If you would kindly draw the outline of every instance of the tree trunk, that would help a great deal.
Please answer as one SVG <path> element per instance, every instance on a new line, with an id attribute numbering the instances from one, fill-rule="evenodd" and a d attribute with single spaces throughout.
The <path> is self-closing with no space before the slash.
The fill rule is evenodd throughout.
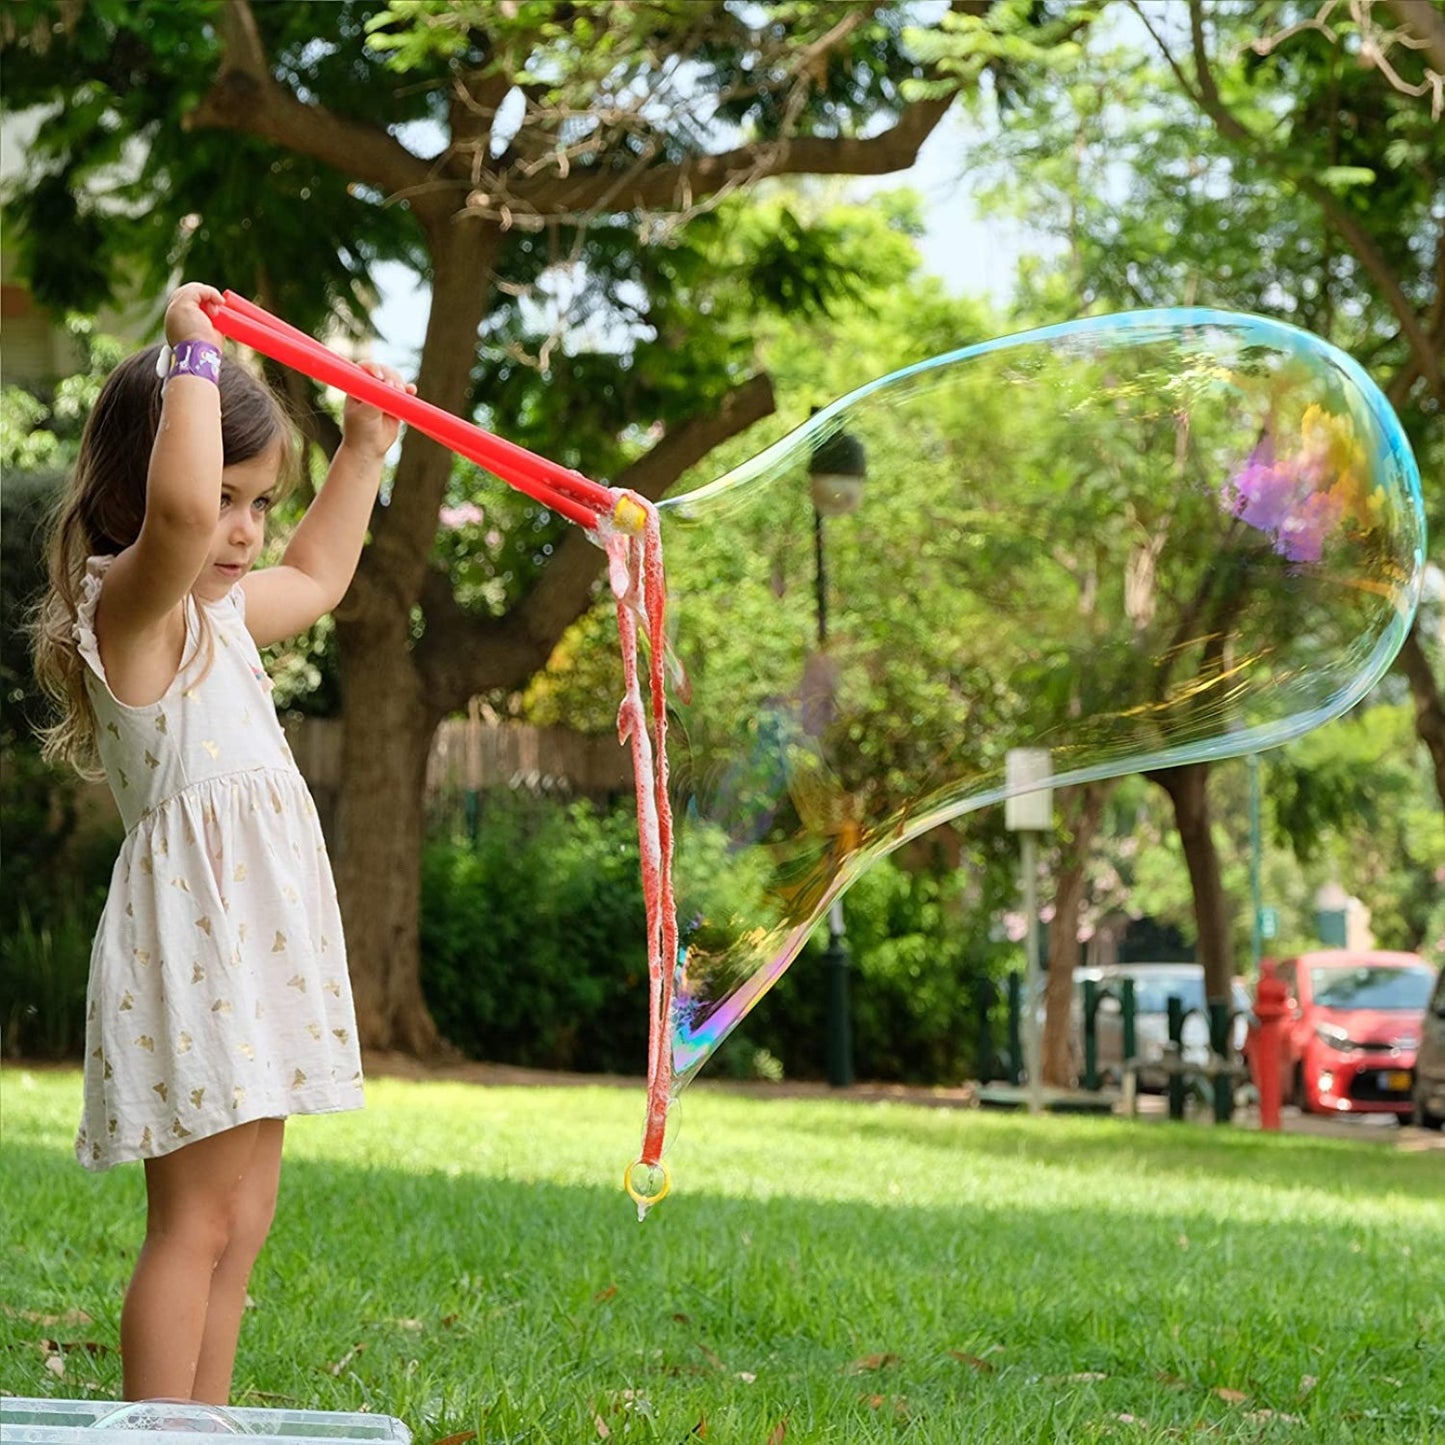
<path id="1" fill-rule="evenodd" d="M 1094 782 L 1063 790 L 1060 796 L 1061 824 L 1066 835 L 1055 877 L 1054 912 L 1049 931 L 1048 969 L 1045 987 L 1045 1020 L 1042 1042 L 1042 1075 L 1045 1085 L 1070 1088 L 1078 1071 L 1073 1046 L 1072 978 L 1078 954 L 1078 922 L 1084 898 L 1089 854 L 1106 801 L 1115 784 L 1111 782 Z"/>
<path id="2" fill-rule="evenodd" d="M 1415 710 L 1415 727 L 1417 735 L 1426 747 L 1431 759 L 1438 794 L 1445 807 L 1445 704 L 1422 638 L 1419 615 L 1404 639 L 1396 664 L 1408 680 Z"/>
<path id="3" fill-rule="evenodd" d="M 421 990 L 419 941 L 420 859 L 424 832 L 426 764 L 437 719 L 419 695 L 404 638 L 389 637 L 373 623 L 339 624 L 340 659 L 346 701 L 342 772 L 336 823 L 336 877 L 346 934 L 359 1037 L 364 1046 L 424 1055 L 435 1049 L 439 1039 Z"/>
<path id="4" fill-rule="evenodd" d="M 419 940 L 420 860 L 424 837 L 426 764 L 433 735 L 446 708 L 424 688 L 416 663 L 411 621 L 425 590 L 430 549 L 452 464 L 451 454 L 419 433 L 406 434 L 389 506 L 377 510 L 373 543 L 365 549 L 353 586 L 336 614 L 344 733 L 336 828 L 336 870 L 361 1042 L 366 1047 L 424 1054 L 436 1048 L 439 1036 L 421 993 Z M 478 331 L 486 311 L 490 249 L 477 224 L 452 223 L 435 244 L 432 300 L 417 389 L 444 409 L 465 416 Z"/>
<path id="5" fill-rule="evenodd" d="M 1218 854 L 1214 843 L 1208 798 L 1209 764 L 1193 763 L 1148 774 L 1170 796 L 1191 882 L 1198 939 L 1199 960 L 1203 966 L 1207 999 L 1228 1002 L 1235 970 L 1228 903 L 1223 886 Z"/>

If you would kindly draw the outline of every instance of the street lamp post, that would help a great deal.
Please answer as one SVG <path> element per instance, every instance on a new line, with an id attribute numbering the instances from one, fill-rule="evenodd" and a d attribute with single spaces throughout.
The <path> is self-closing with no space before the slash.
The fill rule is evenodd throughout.
<path id="1" fill-rule="evenodd" d="M 1045 1106 L 1042 1076 L 1042 1045 L 1039 1009 L 1042 992 L 1042 962 L 1040 954 L 1037 861 L 1039 840 L 1052 824 L 1051 756 L 1047 749 L 1015 748 L 1006 752 L 1005 828 L 1021 835 L 1020 877 L 1026 928 L 1024 1046 L 1028 1087 L 1028 1107 L 1031 1114 L 1040 1114 Z"/>
<path id="2" fill-rule="evenodd" d="M 828 639 L 828 599 L 824 518 L 852 513 L 858 507 L 866 474 L 866 454 L 859 440 L 840 430 L 815 445 L 808 466 L 814 514 L 815 586 L 817 639 L 820 655 L 826 651 Z M 835 1087 L 849 1087 L 853 1081 L 853 1056 L 850 1011 L 849 957 L 841 899 L 834 899 L 828 914 L 828 944 L 824 956 L 826 984 L 826 1062 L 828 1082 Z"/>

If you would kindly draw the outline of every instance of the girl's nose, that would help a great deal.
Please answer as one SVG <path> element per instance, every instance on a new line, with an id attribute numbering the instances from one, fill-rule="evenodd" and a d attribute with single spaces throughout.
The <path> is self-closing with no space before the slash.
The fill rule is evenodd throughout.
<path id="1" fill-rule="evenodd" d="M 231 522 L 231 536 L 236 540 L 252 541 L 261 529 L 261 519 L 251 507 L 235 509 Z"/>

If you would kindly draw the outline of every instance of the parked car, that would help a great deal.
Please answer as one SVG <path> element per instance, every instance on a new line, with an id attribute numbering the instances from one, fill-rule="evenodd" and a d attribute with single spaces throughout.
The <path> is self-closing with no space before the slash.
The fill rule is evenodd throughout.
<path id="1" fill-rule="evenodd" d="M 1413 1121 L 1421 1127 L 1439 1129 L 1445 1126 L 1445 967 L 1442 967 L 1421 1021 L 1420 1040 L 1416 1058 L 1413 1094 Z"/>
<path id="2" fill-rule="evenodd" d="M 1413 1078 L 1422 1017 L 1435 982 L 1435 972 L 1417 955 L 1404 952 L 1321 950 L 1279 962 L 1276 975 L 1286 984 L 1290 1014 L 1286 1017 L 1280 1061 L 1282 1097 L 1306 1112 L 1388 1113 L 1403 1119 L 1411 1112 Z M 1252 1077 L 1258 1080 L 1257 1028 L 1252 1025 L 1245 1044 Z"/>
<path id="3" fill-rule="evenodd" d="M 1207 1064 L 1211 1053 L 1203 967 L 1194 963 L 1141 963 L 1076 969 L 1074 977 L 1075 1035 L 1083 1040 L 1083 983 L 1091 979 L 1103 994 L 1094 1019 L 1098 1070 L 1104 1081 L 1122 1082 L 1125 1063 L 1120 988 L 1125 977 L 1133 980 L 1135 993 L 1135 1045 L 1140 1064 L 1136 1080 L 1142 1091 L 1163 1091 L 1170 1077 L 1162 1065 L 1168 1045 L 1168 999 L 1178 997 L 1184 1010 L 1181 1053 L 1185 1062 L 1198 1066 Z M 1233 1048 L 1242 1047 L 1250 1001 L 1243 989 L 1233 989 L 1231 999 Z M 1081 1041 L 1078 1046 L 1080 1061 L 1083 1057 Z"/>

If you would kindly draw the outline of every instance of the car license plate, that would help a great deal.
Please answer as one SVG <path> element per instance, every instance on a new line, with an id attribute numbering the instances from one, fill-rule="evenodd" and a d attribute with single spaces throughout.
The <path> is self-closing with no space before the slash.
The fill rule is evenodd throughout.
<path id="1" fill-rule="evenodd" d="M 1403 1070 L 1383 1071 L 1379 1074 L 1379 1086 L 1383 1091 L 1406 1093 L 1410 1090 L 1411 1078 L 1409 1071 Z"/>

